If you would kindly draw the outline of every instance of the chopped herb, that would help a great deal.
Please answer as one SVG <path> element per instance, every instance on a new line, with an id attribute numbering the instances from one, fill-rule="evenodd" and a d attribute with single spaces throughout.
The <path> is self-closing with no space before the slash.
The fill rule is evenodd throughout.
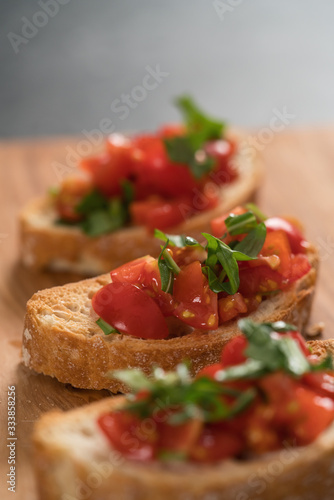
<path id="1" fill-rule="evenodd" d="M 79 203 L 76 208 L 77 213 L 83 215 L 87 215 L 95 211 L 106 210 L 108 206 L 108 200 L 103 194 L 96 190 L 94 190 L 86 195 Z"/>
<path id="2" fill-rule="evenodd" d="M 173 289 L 173 282 L 174 276 L 173 272 L 170 268 L 167 263 L 163 258 L 164 254 L 164 252 L 168 246 L 169 240 L 167 240 L 167 241 L 163 248 L 162 249 L 158 258 L 158 264 L 161 280 L 161 287 L 162 291 L 169 293 L 172 293 Z"/>
<path id="3" fill-rule="evenodd" d="M 268 218 L 259 208 L 256 204 L 252 203 L 249 203 L 244 206 L 248 209 L 246 210 L 248 210 L 254 213 L 254 214 L 260 222 L 264 222 Z"/>
<path id="4" fill-rule="evenodd" d="M 135 194 L 134 186 L 133 183 L 126 179 L 124 179 L 121 183 L 122 188 L 123 192 L 123 196 L 125 204 L 128 207 L 130 203 L 134 200 Z"/>
<path id="5" fill-rule="evenodd" d="M 155 229 L 154 234 L 155 237 L 165 242 L 169 241 L 169 245 L 172 246 L 181 247 L 179 248 L 186 246 L 201 246 L 198 242 L 198 241 L 191 237 L 183 235 L 174 235 L 166 234 L 161 231 L 157 229 Z"/>
<path id="6" fill-rule="evenodd" d="M 265 241 L 266 237 L 266 225 L 262 222 L 249 232 L 245 238 L 234 247 L 234 250 L 255 258 L 261 250 Z"/>
<path id="7" fill-rule="evenodd" d="M 257 324 L 249 320 L 239 320 L 239 327 L 244 333 L 248 340 L 249 344 L 245 351 L 247 358 L 244 363 L 219 370 L 215 375 L 215 379 L 203 375 L 192 380 L 186 364 L 179 364 L 175 372 L 166 372 L 160 368 L 155 368 L 151 377 L 146 376 L 141 370 L 125 370 L 113 372 L 112 376 L 120 380 L 136 393 L 142 390 L 147 390 L 147 395 L 145 399 L 136 400 L 133 394 L 127 396 L 128 401 L 124 409 L 135 414 L 141 418 L 150 417 L 157 409 L 166 410 L 167 420 L 170 425 L 179 425 L 190 419 L 199 419 L 205 423 L 228 420 L 245 411 L 253 402 L 257 396 L 259 390 L 256 385 L 246 390 L 230 387 L 223 382 L 246 379 L 255 379 L 277 371 L 283 371 L 294 377 L 299 377 L 308 372 L 333 369 L 333 362 L 330 356 L 316 364 L 310 363 L 299 347 L 295 340 L 290 337 L 273 335 L 273 332 L 286 332 L 296 328 L 291 325 L 282 322 Z"/>
<path id="8" fill-rule="evenodd" d="M 169 159 L 174 162 L 188 165 L 195 178 L 199 179 L 204 175 L 212 170 L 215 164 L 214 159 L 207 155 L 203 148 L 206 141 L 222 138 L 223 132 L 225 128 L 225 124 L 212 119 L 203 113 L 195 104 L 189 96 L 184 96 L 177 99 L 176 103 L 184 117 L 187 130 L 185 135 L 163 139 Z"/>
<path id="9" fill-rule="evenodd" d="M 97 325 L 101 328 L 105 335 L 109 335 L 115 333 L 119 334 L 120 332 L 115 328 L 110 325 L 101 318 L 99 318 L 96 322 Z"/>
<path id="10" fill-rule="evenodd" d="M 229 234 L 233 236 L 243 234 L 248 233 L 258 225 L 258 223 L 255 214 L 249 211 L 245 213 L 240 215 L 230 214 L 225 220 L 226 227 Z"/>
<path id="11" fill-rule="evenodd" d="M 217 238 L 207 233 L 202 233 L 206 238 L 208 243 L 206 248 L 208 254 L 203 271 L 207 276 L 211 290 L 217 293 L 224 291 L 230 294 L 236 293 L 239 287 L 239 269 L 237 261 L 242 261 L 253 260 L 254 256 L 249 256 L 242 252 L 233 250 L 226 244 Z M 223 272 L 219 271 L 219 275 L 216 274 L 216 267 L 218 263 L 222 266 Z M 226 275 L 229 281 L 222 282 Z"/>
<path id="12" fill-rule="evenodd" d="M 255 398 L 255 391 L 251 390 L 245 392 L 234 389 L 234 404 L 224 400 L 226 389 L 217 381 L 206 377 L 202 377 L 192 380 L 185 364 L 179 364 L 176 372 L 166 372 L 160 368 L 155 368 L 150 378 L 138 370 L 124 370 L 114 372 L 112 376 L 120 380 L 136 392 L 144 389 L 148 391 L 147 399 L 138 401 L 134 400 L 132 395 L 128 396 L 129 400 L 124 410 L 132 412 L 143 418 L 149 417 L 157 406 L 161 409 L 172 409 L 167 421 L 171 425 L 179 425 L 191 418 L 198 418 L 206 422 L 214 422 L 224 419 L 228 419 L 244 410 Z"/>

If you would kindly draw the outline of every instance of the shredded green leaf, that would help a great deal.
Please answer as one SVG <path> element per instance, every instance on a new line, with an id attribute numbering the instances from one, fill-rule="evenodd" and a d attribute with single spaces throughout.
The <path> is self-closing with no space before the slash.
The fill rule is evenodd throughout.
<path id="1" fill-rule="evenodd" d="M 101 328 L 105 335 L 109 335 L 115 333 L 119 334 L 120 333 L 117 329 L 113 327 L 102 319 L 103 318 L 99 318 L 96 322 L 97 325 Z"/>
<path id="2" fill-rule="evenodd" d="M 168 138 L 164 139 L 165 148 L 170 159 L 173 162 L 187 165 L 193 173 L 194 177 L 198 179 L 212 170 L 215 163 L 214 159 L 207 155 L 203 148 L 207 141 L 222 138 L 225 127 L 225 123 L 214 120 L 203 113 L 189 96 L 182 96 L 177 99 L 176 103 L 183 115 L 187 129 L 185 135 Z"/>

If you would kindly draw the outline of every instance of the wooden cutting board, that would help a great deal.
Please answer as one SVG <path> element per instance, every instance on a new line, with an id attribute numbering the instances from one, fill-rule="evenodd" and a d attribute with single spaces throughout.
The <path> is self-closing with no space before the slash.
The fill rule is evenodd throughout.
<path id="1" fill-rule="evenodd" d="M 0 463 L 0 496 L 1 500 L 13 498 L 13 493 L 7 491 L 8 456 L 9 452 L 7 437 L 7 386 L 15 386 L 16 404 L 16 431 L 15 435 L 16 473 L 16 499 L 36 500 L 36 493 L 31 464 L 31 435 L 34 423 L 43 412 L 56 408 L 69 409 L 106 396 L 108 392 L 78 390 L 61 384 L 49 377 L 38 375 L 23 367 L 20 357 L 21 336 L 26 302 L 35 291 L 70 281 L 79 280 L 80 276 L 58 275 L 46 273 L 31 274 L 18 263 L 19 243 L 17 216 L 19 209 L 30 199 L 44 193 L 47 188 L 57 183 L 70 148 L 76 149 L 77 141 L 69 138 L 60 138 L 51 140 L 0 142 L 0 294 L 1 298 L 0 307 L 0 434 L 1 438 Z M 325 322 L 326 327 L 323 335 L 327 338 L 334 334 L 334 307 L 331 300 L 334 295 L 334 225 L 333 221 L 334 207 L 334 129 L 295 131 L 278 134 L 266 146 L 256 133 L 250 134 L 258 139 L 259 148 L 266 164 L 266 179 L 259 198 L 259 204 L 267 214 L 292 214 L 304 221 L 308 238 L 320 247 L 321 267 L 318 289 L 312 317 L 312 323 Z"/>

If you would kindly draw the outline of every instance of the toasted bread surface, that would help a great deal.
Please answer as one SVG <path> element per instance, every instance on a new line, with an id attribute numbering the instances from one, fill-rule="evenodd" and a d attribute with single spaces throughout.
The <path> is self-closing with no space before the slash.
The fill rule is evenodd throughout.
<path id="1" fill-rule="evenodd" d="M 290 447 L 286 445 L 282 450 L 247 460 L 227 460 L 211 464 L 175 463 L 142 463 L 127 460 L 112 448 L 96 422 L 98 417 L 115 409 L 123 404 L 124 396 L 116 396 L 65 413 L 59 412 L 51 412 L 43 416 L 36 426 L 33 439 L 36 475 L 40 498 L 44 500 L 86 499 L 93 500 L 198 500 L 332 500 L 334 492 L 334 428 L 333 424 L 313 443 L 305 447 Z M 310 343 L 314 352 L 321 357 L 328 352 L 334 353 L 333 341 L 314 341 Z"/>
<path id="2" fill-rule="evenodd" d="M 171 327 L 173 334 L 165 340 L 143 339 L 126 335 L 113 334 L 106 336 L 96 324 L 96 318 L 91 308 L 91 299 L 95 292 L 110 281 L 110 276 L 106 275 L 38 292 L 28 301 L 23 338 L 23 360 L 25 365 L 40 373 L 54 377 L 64 383 L 69 383 L 78 388 L 107 389 L 113 392 L 127 392 L 127 388 L 120 382 L 107 376 L 110 370 L 129 368 L 139 368 L 149 375 L 153 366 L 158 365 L 167 370 L 172 370 L 179 363 L 186 359 L 190 360 L 193 375 L 206 366 L 219 361 L 223 346 L 234 336 L 239 333 L 237 321 L 231 321 L 212 331 L 192 330 L 189 334 L 189 327 Z M 309 317 L 317 275 L 318 255 L 315 248 L 311 247 L 308 254 L 313 269 L 289 289 L 263 301 L 255 312 L 249 315 L 250 319 L 257 322 L 283 320 L 297 325 L 301 331 L 306 327 Z"/>
<path id="3" fill-rule="evenodd" d="M 55 224 L 57 217 L 51 198 L 46 196 L 29 203 L 22 211 L 20 217 L 21 249 L 21 257 L 24 264 L 34 270 L 48 268 L 57 271 L 68 271 L 77 272 L 87 276 L 103 273 L 124 263 L 147 254 L 157 256 L 160 250 L 160 242 L 142 226 L 132 226 L 123 228 L 102 236 L 93 238 L 86 235 L 77 227 Z M 202 232 L 210 232 L 210 221 L 214 218 L 237 206 L 253 200 L 263 177 L 263 167 L 261 159 L 256 154 L 251 158 L 240 151 L 234 162 L 240 174 L 237 181 L 219 188 L 220 202 L 216 208 L 204 211 L 186 220 L 182 224 L 170 229 L 168 233 L 186 234 L 195 238 L 200 238 Z M 229 135 L 237 141 L 241 148 L 245 135 L 231 130 Z M 202 203 L 197 192 L 193 196 L 198 198 L 198 204 Z"/>

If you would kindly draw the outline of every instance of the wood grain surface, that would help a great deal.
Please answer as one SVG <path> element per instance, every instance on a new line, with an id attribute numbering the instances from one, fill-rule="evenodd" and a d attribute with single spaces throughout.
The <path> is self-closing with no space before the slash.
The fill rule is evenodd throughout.
<path id="1" fill-rule="evenodd" d="M 0 496 L 2 500 L 12 498 L 28 500 L 36 500 L 36 494 L 31 463 L 31 446 L 30 441 L 33 424 L 43 412 L 54 408 L 69 409 L 106 396 L 106 391 L 84 391 L 65 386 L 50 378 L 34 373 L 22 366 L 20 355 L 21 340 L 26 300 L 37 290 L 80 279 L 79 276 L 47 273 L 31 274 L 18 263 L 19 243 L 17 215 L 20 208 L 34 196 L 42 194 L 49 186 L 57 184 L 63 170 L 60 165 L 65 165 L 65 157 L 71 147 L 75 148 L 77 141 L 67 138 L 58 138 L 51 140 L 4 142 L 0 144 L 0 294 L 1 298 L 0 307 L 0 437 Z M 266 166 L 267 176 L 259 198 L 259 205 L 269 214 L 293 215 L 304 221 L 307 237 L 319 246 L 321 263 L 319 284 L 311 322 L 325 322 L 324 338 L 331 337 L 334 332 L 334 305 L 331 300 L 334 295 L 334 225 L 333 221 L 334 207 L 334 129 L 289 131 L 277 135 L 265 145 L 256 133 L 250 135 L 257 137 Z M 8 456 L 7 439 L 7 388 L 14 385 L 16 397 L 16 494 L 7 491 Z"/>

